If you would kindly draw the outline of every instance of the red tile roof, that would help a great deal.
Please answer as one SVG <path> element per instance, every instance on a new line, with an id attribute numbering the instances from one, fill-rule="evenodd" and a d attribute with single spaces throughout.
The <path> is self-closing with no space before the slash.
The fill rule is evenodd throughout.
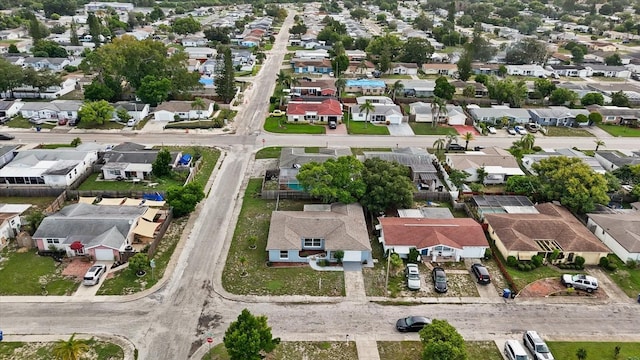
<path id="1" fill-rule="evenodd" d="M 440 245 L 444 245 L 455 248 L 460 249 L 466 246 L 489 246 L 481 225 L 474 220 L 469 218 L 445 219 L 411 218 L 379 218 L 384 236 L 384 241 L 385 245 L 390 246 L 396 245 L 401 246 L 413 246 L 419 249 Z"/>
<path id="2" fill-rule="evenodd" d="M 287 115 L 304 115 L 308 112 L 317 112 L 318 115 L 331 115 L 342 116 L 342 107 L 339 101 L 332 99 L 328 99 L 319 103 L 301 102 L 289 102 L 287 110 Z"/>

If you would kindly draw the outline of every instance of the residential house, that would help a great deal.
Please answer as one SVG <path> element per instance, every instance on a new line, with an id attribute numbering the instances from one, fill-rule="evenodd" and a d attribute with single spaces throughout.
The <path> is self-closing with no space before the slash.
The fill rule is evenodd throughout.
<path id="1" fill-rule="evenodd" d="M 54 100 L 50 102 L 25 102 L 19 111 L 22 117 L 29 119 L 33 118 L 36 119 L 52 119 L 50 120 L 61 119 L 74 120 L 78 118 L 78 112 L 84 102 L 77 100 Z"/>
<path id="2" fill-rule="evenodd" d="M 292 59 L 292 66 L 295 73 L 311 73 L 328 74 L 333 72 L 331 61 L 327 59 L 317 60 L 310 60 Z"/>
<path id="3" fill-rule="evenodd" d="M 601 64 L 590 64 L 585 66 L 588 71 L 588 76 L 592 76 L 611 77 L 628 79 L 631 75 L 631 71 L 623 66 L 612 66 Z"/>
<path id="4" fill-rule="evenodd" d="M 6 145 L 0 147 L 0 168 L 4 167 L 6 164 L 13 160 L 18 148 L 21 146 L 19 145 Z"/>
<path id="5" fill-rule="evenodd" d="M 536 255 L 541 255 L 545 256 L 557 250 L 561 253 L 556 260 L 566 263 L 573 263 L 577 256 L 584 257 L 586 265 L 597 265 L 600 258 L 605 256 L 611 251 L 566 209 L 561 206 L 550 203 L 534 205 L 539 214 L 484 214 L 484 221 L 487 225 L 487 232 L 504 258 L 512 256 L 519 260 L 529 260 Z"/>
<path id="6" fill-rule="evenodd" d="M 0 100 L 0 119 L 8 119 L 13 117 L 18 114 L 19 110 L 24 104 L 24 102 L 18 100 L 16 101 L 4 100 Z"/>
<path id="7" fill-rule="evenodd" d="M 391 99 L 383 96 L 364 96 L 356 98 L 357 103 L 349 105 L 350 117 L 351 121 L 365 121 L 392 124 L 400 124 L 403 119 L 403 115 L 399 106 L 394 103 Z M 368 119 L 367 117 L 367 113 L 360 110 L 361 105 L 367 101 L 369 101 L 374 105 L 374 110 L 368 114 Z"/>
<path id="8" fill-rule="evenodd" d="M 332 204 L 305 205 L 303 211 L 272 211 L 266 250 L 270 262 L 283 262 L 304 263 L 309 262 L 311 257 L 318 259 L 336 260 L 335 252 L 343 251 L 342 263 L 373 264 L 370 243 L 366 223 L 361 205 L 355 203 L 346 205 L 335 203 Z"/>
<path id="9" fill-rule="evenodd" d="M 599 113 L 602 117 L 602 123 L 608 124 L 625 125 L 635 126 L 640 118 L 640 109 L 628 108 L 629 107 L 608 106 L 592 105 L 587 107 L 589 111 Z"/>
<path id="10" fill-rule="evenodd" d="M 489 246 L 481 225 L 471 218 L 437 219 L 426 218 L 378 217 L 380 234 L 379 241 L 383 246 L 384 252 L 390 251 L 396 253 L 403 258 L 407 258 L 411 249 L 416 249 L 421 255 L 423 259 L 430 259 L 435 262 L 444 260 L 459 261 L 466 258 L 482 258 Z"/>
<path id="11" fill-rule="evenodd" d="M 435 88 L 435 81 L 431 80 L 403 80 L 402 83 L 404 86 L 404 97 L 416 97 L 420 98 L 425 97 L 433 97 Z"/>
<path id="12" fill-rule="evenodd" d="M 471 85 L 474 89 L 474 97 L 479 98 L 488 96 L 488 88 L 484 84 L 480 83 L 472 82 L 468 82 L 456 80 L 451 82 L 451 85 L 455 86 L 456 90 L 456 94 L 460 95 L 464 95 L 464 90 Z"/>
<path id="13" fill-rule="evenodd" d="M 556 52 L 552 54 L 551 54 L 547 60 L 546 64 L 549 65 L 560 65 L 569 64 L 571 61 L 571 56 L 569 55 L 564 54 Z"/>
<path id="14" fill-rule="evenodd" d="M 6 246 L 10 239 L 15 239 L 20 230 L 22 224 L 20 215 L 32 206 L 29 204 L 0 204 L 0 249 L 2 249 Z"/>
<path id="15" fill-rule="evenodd" d="M 231 51 L 232 57 L 232 62 L 234 67 L 240 66 L 240 71 L 251 71 L 253 68 L 256 61 L 256 56 L 251 52 L 247 50 L 238 49 L 234 49 Z"/>
<path id="16" fill-rule="evenodd" d="M 145 206 L 114 206 L 77 203 L 66 206 L 56 213 L 45 217 L 32 238 L 40 251 L 48 251 L 53 248 L 66 251 L 68 256 L 87 255 L 98 261 L 115 261 L 120 260 L 121 253 L 125 251 L 126 247 L 133 243 L 136 237 L 136 230 L 143 229 L 149 221 L 142 218 L 149 208 Z M 79 242 L 82 246 L 76 250 L 72 249 L 71 244 Z"/>
<path id="17" fill-rule="evenodd" d="M 202 37 L 197 37 L 191 36 L 193 37 L 186 37 L 181 39 L 180 41 L 182 46 L 186 48 L 192 48 L 203 47 L 207 45 L 208 41 L 206 38 Z"/>
<path id="18" fill-rule="evenodd" d="M 594 158 L 601 164 L 604 169 L 608 171 L 612 171 L 617 169 L 625 165 L 636 165 L 640 164 L 640 152 L 633 152 L 631 156 L 622 153 L 618 151 L 612 150 L 600 150 L 595 152 Z"/>
<path id="19" fill-rule="evenodd" d="M 581 114 L 588 117 L 590 111 L 583 109 L 573 109 L 563 106 L 553 106 L 546 108 L 542 108 L 530 109 L 528 110 L 531 116 L 531 121 L 543 126 L 566 126 L 568 127 L 573 126 L 576 121 L 576 117 Z M 579 125 L 587 125 L 586 123 Z"/>
<path id="20" fill-rule="evenodd" d="M 598 160 L 593 157 L 587 155 L 580 151 L 568 148 L 561 149 L 557 149 L 552 151 L 545 151 L 523 155 L 522 160 L 523 166 L 531 173 L 536 174 L 532 167 L 533 165 L 541 160 L 552 157 L 561 156 L 572 158 L 578 158 L 591 167 L 591 169 L 597 173 L 604 174 L 606 171 L 598 161 Z"/>
<path id="21" fill-rule="evenodd" d="M 330 58 L 329 52 L 324 49 L 318 49 L 316 50 L 296 50 L 293 57 L 294 59 L 307 60 L 321 60 Z"/>
<path id="22" fill-rule="evenodd" d="M 498 75 L 501 64 L 489 63 L 472 63 L 472 70 L 475 75 L 481 74 L 488 75 Z"/>
<path id="23" fill-rule="evenodd" d="M 149 115 L 150 108 L 150 104 L 138 103 L 134 102 L 120 101 L 113 104 L 114 108 L 114 118 L 121 120 L 118 116 L 118 111 L 125 110 L 129 116 L 137 121 L 140 121 Z"/>
<path id="24" fill-rule="evenodd" d="M 371 79 L 350 79 L 345 81 L 345 92 L 350 93 L 360 93 L 364 95 L 383 95 L 386 91 L 386 85 L 383 80 Z"/>
<path id="25" fill-rule="evenodd" d="M 441 111 L 438 119 L 437 120 L 438 123 L 445 123 L 449 125 L 464 125 L 466 121 L 467 117 L 462 107 L 451 104 L 446 104 L 446 111 Z M 432 110 L 432 103 L 417 102 L 409 104 L 410 110 L 410 114 L 415 116 L 415 122 L 433 122 L 433 117 L 437 112 L 437 108 Z"/>
<path id="26" fill-rule="evenodd" d="M 525 124 L 531 122 L 531 116 L 528 110 L 517 108 L 511 108 L 507 106 L 493 106 L 490 108 L 469 108 L 469 112 L 475 123 L 483 122 L 492 125 L 502 124 L 503 120 L 508 124 Z"/>
<path id="27" fill-rule="evenodd" d="M 205 104 L 205 109 L 197 109 L 193 107 L 193 102 L 187 101 L 166 101 L 157 106 L 154 112 L 154 121 L 175 121 L 197 119 L 206 119 L 211 117 L 214 112 L 214 102 L 208 99 L 202 99 Z"/>
<path id="28" fill-rule="evenodd" d="M 363 75 L 368 77 L 372 77 L 373 73 L 376 69 L 375 65 L 371 61 L 365 60 L 359 61 L 350 61 L 348 66 L 346 70 L 342 73 L 346 76 L 354 76 Z"/>
<path id="29" fill-rule="evenodd" d="M 48 87 L 42 91 L 38 88 L 32 87 L 33 86 L 22 85 L 13 89 L 5 93 L 0 93 L 3 97 L 10 97 L 22 99 L 32 98 L 43 99 L 56 99 L 76 89 L 77 79 L 72 77 L 68 77 L 62 81 L 60 85 Z"/>
<path id="30" fill-rule="evenodd" d="M 85 13 L 103 11 L 105 11 L 109 9 L 113 9 L 119 12 L 128 12 L 132 11 L 135 7 L 133 3 L 113 2 L 91 2 L 84 5 Z"/>
<path id="31" fill-rule="evenodd" d="M 323 123 L 331 121 L 334 121 L 338 123 L 342 122 L 342 118 L 343 114 L 342 109 L 342 105 L 335 99 L 331 98 L 318 102 L 296 101 L 289 101 L 286 112 L 288 122 L 299 123 Z"/>
<path id="32" fill-rule="evenodd" d="M 521 169 L 515 157 L 506 150 L 496 147 L 489 147 L 480 151 L 467 151 L 464 153 L 446 153 L 446 163 L 450 168 L 465 171 L 469 174 L 465 181 L 473 182 L 478 180 L 477 172 L 482 167 L 487 174 L 484 180 L 484 184 L 501 184 L 506 182 L 510 176 L 525 175 Z"/>
<path id="33" fill-rule="evenodd" d="M 616 52 L 618 47 L 614 44 L 606 42 L 601 42 L 595 41 L 587 44 L 588 48 L 595 51 L 612 52 Z"/>
<path id="34" fill-rule="evenodd" d="M 279 187 L 282 190 L 303 190 L 296 177 L 301 166 L 307 163 L 312 162 L 322 163 L 330 159 L 336 159 L 341 156 L 352 156 L 350 148 L 320 148 L 318 153 L 306 153 L 304 148 L 282 148 L 279 160 L 279 173 L 278 177 Z"/>
<path id="35" fill-rule="evenodd" d="M 348 57 L 349 61 L 359 61 L 366 60 L 367 56 L 366 52 L 362 50 L 345 50 L 345 55 Z"/>
<path id="36" fill-rule="evenodd" d="M 42 186 L 53 187 L 66 187 L 72 184 L 86 173 L 92 171 L 92 165 L 97 159 L 97 151 L 83 151 L 76 148 L 59 148 L 57 149 L 38 149 L 22 150 L 17 152 L 12 160 L 3 167 L 0 171 L 0 184 L 5 184 L 10 187 Z"/>
<path id="37" fill-rule="evenodd" d="M 101 170 L 102 176 L 104 180 L 127 180 L 138 179 L 136 180 L 148 179 L 152 171 L 152 166 L 156 159 L 159 152 L 159 149 L 150 149 L 142 145 L 133 143 L 125 142 L 114 147 L 102 155 L 100 163 L 103 163 Z M 171 152 L 171 166 L 175 167 L 182 156 L 182 152 Z"/>
<path id="38" fill-rule="evenodd" d="M 421 68 L 423 72 L 427 75 L 453 76 L 457 71 L 457 64 L 441 63 L 424 63 Z"/>
<path id="39" fill-rule="evenodd" d="M 483 221 L 486 214 L 506 213 L 507 214 L 537 214 L 539 213 L 532 202 L 526 196 L 514 195 L 474 195 L 468 203 L 470 211 L 478 220 Z"/>
<path id="40" fill-rule="evenodd" d="M 614 253 L 623 261 L 631 260 L 640 261 L 640 211 L 636 210 L 625 210 L 625 213 L 603 214 L 588 214 L 588 219 L 587 226 L 593 233 L 600 240 Z"/>
<path id="41" fill-rule="evenodd" d="M 204 61 L 208 59 L 214 58 L 217 54 L 216 49 L 205 47 L 186 47 L 182 50 L 188 54 L 189 59 L 192 59 Z"/>
<path id="42" fill-rule="evenodd" d="M 560 64 L 556 65 L 548 65 L 547 69 L 557 76 L 574 77 L 579 77 L 583 78 L 589 76 L 589 70 L 585 66 L 579 65 L 569 65 Z"/>
<path id="43" fill-rule="evenodd" d="M 410 170 L 410 178 L 414 183 L 419 184 L 419 189 L 434 190 L 440 185 L 437 170 L 433 164 L 435 157 L 423 149 L 417 148 L 396 148 L 391 151 L 365 151 L 363 154 L 364 159 L 378 158 L 386 161 L 395 162 L 408 167 Z"/>
<path id="44" fill-rule="evenodd" d="M 315 79 L 312 81 L 300 81 L 296 84 L 291 86 L 291 93 L 306 96 L 335 96 L 336 92 L 335 81 L 333 80 L 319 79 Z"/>
<path id="45" fill-rule="evenodd" d="M 55 72 L 59 72 L 63 70 L 65 66 L 70 65 L 70 61 L 66 58 L 52 58 L 30 57 L 24 58 L 23 67 L 30 67 L 38 71 L 47 69 Z"/>
<path id="46" fill-rule="evenodd" d="M 534 65 L 506 65 L 507 73 L 508 75 L 517 76 L 542 77 L 547 73 L 542 66 L 533 64 Z"/>
<path id="47" fill-rule="evenodd" d="M 417 64 L 413 63 L 392 63 L 389 68 L 388 73 L 390 74 L 413 75 L 417 75 L 418 71 L 418 67 Z"/>

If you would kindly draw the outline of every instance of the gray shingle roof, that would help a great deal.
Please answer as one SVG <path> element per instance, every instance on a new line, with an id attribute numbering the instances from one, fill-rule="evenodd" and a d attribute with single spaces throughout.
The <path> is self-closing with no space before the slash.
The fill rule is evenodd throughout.
<path id="1" fill-rule="evenodd" d="M 590 214 L 588 215 L 591 219 L 608 233 L 623 247 L 630 253 L 636 253 L 640 252 L 640 212 L 634 212 L 636 213 L 620 214 Z"/>

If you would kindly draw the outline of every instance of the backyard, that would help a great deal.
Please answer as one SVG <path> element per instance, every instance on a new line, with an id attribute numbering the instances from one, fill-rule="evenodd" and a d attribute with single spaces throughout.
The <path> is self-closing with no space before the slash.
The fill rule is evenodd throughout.
<path id="1" fill-rule="evenodd" d="M 449 134 L 458 135 L 457 131 L 454 128 L 441 126 L 434 128 L 431 123 L 425 123 L 409 122 L 409 126 L 410 125 L 415 135 L 441 135 L 445 136 Z"/>
<path id="2" fill-rule="evenodd" d="M 357 121 L 349 121 L 345 123 L 349 134 L 356 135 L 389 135 L 389 129 L 384 125 L 377 125 L 369 123 Z"/>
<path id="3" fill-rule="evenodd" d="M 633 128 L 625 126 L 615 125 L 601 124 L 596 125 L 607 132 L 613 136 L 620 137 L 640 137 L 640 128 Z"/>
<path id="4" fill-rule="evenodd" d="M 52 351 L 55 343 L 31 342 L 27 343 L 23 342 L 0 342 L 0 359 L 10 359 L 31 360 L 54 359 Z M 121 347 L 115 344 L 97 340 L 93 338 L 81 341 L 89 346 L 89 351 L 83 355 L 82 359 L 105 360 L 115 360 L 124 359 L 124 352 Z"/>
<path id="5" fill-rule="evenodd" d="M 268 266 L 267 261 L 266 245 L 269 229 L 271 214 L 275 209 L 276 200 L 264 200 L 260 198 L 262 179 L 250 179 L 247 186 L 239 218 L 230 247 L 225 268 L 222 277 L 223 286 L 228 291 L 235 294 L 260 295 L 300 295 L 325 296 L 343 296 L 345 291 L 343 273 L 334 271 L 316 272 L 306 265 L 288 267 Z M 304 203 L 300 201 L 280 200 L 278 210 L 302 210 Z"/>
<path id="6" fill-rule="evenodd" d="M 265 121 L 264 129 L 269 132 L 276 133 L 306 134 L 325 134 L 326 129 L 324 125 L 301 124 L 297 124 L 287 123 L 285 118 L 281 117 L 269 116 Z"/>
<path id="7" fill-rule="evenodd" d="M 0 264 L 0 295 L 10 296 L 11 295 L 69 295 L 73 294 L 80 284 L 73 279 L 65 277 L 61 274 L 64 267 L 63 263 L 58 263 L 51 257 L 37 255 L 36 251 L 23 251 L 10 245 L 3 249 L 0 256 L 3 260 Z"/>
<path id="8" fill-rule="evenodd" d="M 279 158 L 281 153 L 282 147 L 267 147 L 263 148 L 256 153 L 255 158 L 256 160 L 263 159 L 274 159 Z M 305 150 L 306 153 L 318 153 L 320 148 L 318 147 L 306 147 Z"/>
<path id="9" fill-rule="evenodd" d="M 414 360 L 419 359 L 423 348 L 422 343 L 418 341 L 404 341 L 400 342 L 382 341 L 378 341 L 377 343 L 380 360 Z M 486 360 L 502 360 L 502 355 L 494 342 L 488 341 L 467 341 L 466 346 L 468 354 L 468 359 L 473 360 L 479 359 Z"/>

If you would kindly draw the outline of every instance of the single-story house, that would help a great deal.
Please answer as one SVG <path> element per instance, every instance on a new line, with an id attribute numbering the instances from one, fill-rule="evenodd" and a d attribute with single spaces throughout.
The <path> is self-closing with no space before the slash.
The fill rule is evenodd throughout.
<path id="1" fill-rule="evenodd" d="M 580 65 L 566 65 L 560 64 L 558 65 L 547 65 L 547 69 L 557 76 L 574 77 L 585 77 L 589 76 L 589 71 L 584 66 Z"/>
<path id="2" fill-rule="evenodd" d="M 351 262 L 360 264 L 364 263 L 373 264 L 370 243 L 366 223 L 361 205 L 357 203 L 347 204 L 333 204 L 305 205 L 303 211 L 276 211 L 272 213 L 266 249 L 269 261 L 274 262 L 308 262 L 311 255 L 319 259 L 336 260 L 335 255 L 336 251 L 344 251 L 342 262 L 347 263 Z"/>
<path id="3" fill-rule="evenodd" d="M 493 63 L 472 63 L 472 72 L 476 75 L 480 74 L 489 75 L 493 75 L 497 76 L 499 73 L 499 69 L 500 71 L 501 64 Z"/>
<path id="4" fill-rule="evenodd" d="M 403 258 L 407 257 L 412 248 L 418 250 L 422 257 L 436 261 L 446 260 L 457 261 L 466 258 L 482 258 L 489 245 L 485 236 L 482 226 L 474 220 L 470 218 L 438 219 L 422 218 L 378 217 L 380 233 L 379 240 L 385 252 L 389 250 L 398 254 Z"/>
<path id="5" fill-rule="evenodd" d="M 335 81 L 327 79 L 319 79 L 312 81 L 300 81 L 296 84 L 291 86 L 291 93 L 300 95 L 317 96 L 334 96 L 337 90 L 335 86 Z"/>
<path id="6" fill-rule="evenodd" d="M 367 119 L 367 113 L 360 110 L 361 104 L 358 103 L 349 105 L 349 112 L 351 117 L 351 121 L 366 121 L 380 123 L 395 124 L 399 124 L 402 122 L 403 116 L 401 109 L 398 105 L 385 103 L 372 103 L 374 110 L 369 113 Z"/>
<path id="7" fill-rule="evenodd" d="M 571 158 L 578 158 L 591 167 L 593 171 L 594 171 L 603 175 L 606 171 L 598 161 L 598 160 L 593 157 L 587 155 L 580 151 L 568 148 L 564 148 L 551 151 L 545 151 L 523 155 L 522 160 L 523 165 L 530 173 L 535 174 L 535 172 L 531 166 L 543 159 L 556 156 L 565 156 Z"/>
<path id="8" fill-rule="evenodd" d="M 590 64 L 586 66 L 589 76 L 595 76 L 612 77 L 628 79 L 631 75 L 631 71 L 623 66 L 611 66 L 603 64 Z"/>
<path id="9" fill-rule="evenodd" d="M 456 90 L 456 94 L 460 95 L 464 95 L 465 89 L 470 86 L 474 88 L 474 97 L 479 98 L 488 96 L 488 88 L 484 84 L 475 82 L 467 82 L 457 80 L 449 83 L 455 86 Z"/>
<path id="10" fill-rule="evenodd" d="M 186 48 L 193 47 L 203 47 L 207 45 L 208 41 L 206 38 L 202 37 L 186 37 L 180 40 L 182 46 Z"/>
<path id="11" fill-rule="evenodd" d="M 291 59 L 292 67 L 295 73 L 313 73 L 328 74 L 333 72 L 331 61 L 327 59 L 318 59 L 314 60 L 306 59 Z"/>
<path id="12" fill-rule="evenodd" d="M 588 214 L 588 219 L 587 226 L 593 233 L 600 240 L 614 253 L 623 261 L 631 260 L 640 261 L 640 211 L 636 210 L 631 210 L 624 213 L 606 214 Z"/>
<path id="13" fill-rule="evenodd" d="M 118 118 L 117 112 L 121 109 L 127 111 L 127 114 L 133 119 L 139 121 L 143 119 L 149 115 L 150 106 L 149 104 L 139 103 L 134 102 L 120 101 L 113 104 L 114 108 L 114 118 Z"/>
<path id="14" fill-rule="evenodd" d="M 430 97 L 434 96 L 435 85 L 435 81 L 431 80 L 403 80 L 402 82 L 404 86 L 404 96 L 409 97 Z"/>
<path id="15" fill-rule="evenodd" d="M 508 75 L 517 76 L 521 76 L 540 77 L 545 75 L 546 71 L 542 66 L 533 64 L 535 65 L 506 65 L 507 73 Z"/>
<path id="16" fill-rule="evenodd" d="M 592 105 L 587 107 L 589 111 L 599 113 L 602 117 L 602 122 L 607 124 L 626 125 L 633 125 L 637 124 L 640 117 L 640 109 L 628 108 L 629 107 L 608 106 Z"/>
<path id="17" fill-rule="evenodd" d="M 4 248 L 10 239 L 14 239 L 19 232 L 22 224 L 20 215 L 32 206 L 29 204 L 0 204 L 0 249 Z"/>
<path id="18" fill-rule="evenodd" d="M 20 113 L 23 117 L 28 119 L 32 118 L 41 119 L 63 119 L 74 120 L 78 118 L 78 112 L 84 102 L 77 100 L 54 100 L 50 102 L 25 102 L 20 109 Z"/>
<path id="19" fill-rule="evenodd" d="M 560 250 L 559 261 L 573 264 L 576 256 L 584 257 L 586 265 L 596 265 L 601 257 L 606 256 L 610 251 L 606 246 L 566 209 L 561 206 L 550 203 L 542 203 L 535 206 L 539 213 L 535 214 L 485 214 L 485 221 L 489 235 L 504 258 L 512 256 L 519 260 L 529 260 L 535 255 L 547 256 L 556 250 Z"/>
<path id="20" fill-rule="evenodd" d="M 104 164 L 101 169 L 104 180 L 144 179 L 148 178 L 152 171 L 152 163 L 156 160 L 159 150 L 157 149 L 150 149 L 143 145 L 126 142 L 113 147 L 111 150 L 104 153 L 101 159 Z M 176 166 L 182 155 L 182 152 L 171 152 L 171 167 Z"/>
<path id="21" fill-rule="evenodd" d="M 0 100 L 0 119 L 5 118 L 11 118 L 16 115 L 17 115 L 20 109 L 25 103 L 21 101 Z"/>
<path id="22" fill-rule="evenodd" d="M 612 171 L 617 169 L 625 165 L 635 165 L 640 164 L 640 153 L 634 152 L 632 156 L 627 155 L 614 150 L 600 150 L 595 153 L 594 158 L 601 164 L 604 169 L 608 171 Z"/>
<path id="23" fill-rule="evenodd" d="M 361 50 L 345 50 L 345 55 L 348 57 L 349 61 L 361 61 L 366 59 L 367 58 L 367 54 L 365 51 Z"/>
<path id="24" fill-rule="evenodd" d="M 205 104 L 205 109 L 196 109 L 192 106 L 193 102 L 187 101 L 166 101 L 157 106 L 154 112 L 154 120 L 159 121 L 172 121 L 179 120 L 202 119 L 206 119 L 212 116 L 214 112 L 214 101 L 207 99 L 202 99 Z"/>
<path id="25" fill-rule="evenodd" d="M 446 104 L 446 111 L 441 112 L 437 122 L 440 123 L 445 123 L 451 125 L 464 125 L 467 119 L 466 115 L 461 107 L 450 104 Z M 415 116 L 415 122 L 427 122 L 432 123 L 434 114 L 437 114 L 437 110 L 432 111 L 431 104 L 431 103 L 417 102 L 409 104 L 410 110 L 410 114 Z"/>
<path id="26" fill-rule="evenodd" d="M 30 67 L 36 70 L 43 70 L 47 69 L 54 72 L 58 72 L 63 70 L 65 66 L 70 65 L 70 61 L 66 58 L 52 58 L 30 57 L 24 58 L 23 67 Z"/>
<path id="27" fill-rule="evenodd" d="M 136 233 L 154 223 L 144 219 L 145 214 L 149 208 L 145 206 L 123 206 L 93 205 L 81 203 L 66 206 L 56 213 L 45 217 L 33 236 L 33 240 L 40 251 L 47 251 L 53 248 L 66 251 L 68 256 L 89 255 L 95 260 L 106 261 L 120 260 L 120 253 L 125 251 L 125 247 L 133 243 Z M 79 242 L 81 246 L 73 250 L 70 245 Z M 153 237 L 153 233 L 143 232 L 141 236 Z"/>
<path id="28" fill-rule="evenodd" d="M 392 63 L 389 68 L 388 73 L 391 74 L 413 75 L 417 75 L 418 71 L 418 67 L 417 64 L 413 63 Z"/>
<path id="29" fill-rule="evenodd" d="M 331 98 L 318 102 L 294 101 L 289 102 L 287 108 L 286 113 L 288 122 L 304 122 L 311 123 L 335 121 L 341 123 L 343 114 L 342 110 L 342 106 L 338 100 Z"/>
<path id="30" fill-rule="evenodd" d="M 422 71 L 427 75 L 453 76 L 457 71 L 457 64 L 443 63 L 426 63 L 421 65 Z"/>
<path id="31" fill-rule="evenodd" d="M 465 171 L 469 174 L 466 181 L 474 182 L 478 180 L 477 170 L 483 168 L 487 175 L 484 180 L 484 184 L 501 184 L 506 182 L 509 177 L 519 175 L 525 175 L 523 171 L 521 170 L 515 157 L 506 150 L 496 147 L 489 147 L 480 151 L 467 151 L 464 153 L 446 153 L 446 163 L 453 169 Z"/>
<path id="32" fill-rule="evenodd" d="M 357 93 L 361 93 L 364 95 L 381 95 L 385 93 L 386 89 L 386 85 L 383 80 L 371 79 L 350 79 L 345 81 L 345 92 Z"/>
<path id="33" fill-rule="evenodd" d="M 213 58 L 217 55 L 217 50 L 212 48 L 204 47 L 186 47 L 182 50 L 188 55 L 189 59 L 202 60 Z"/>
<path id="34" fill-rule="evenodd" d="M 371 76 L 376 69 L 375 65 L 371 61 L 365 60 L 359 61 L 350 61 L 348 66 L 346 70 L 344 71 L 344 75 L 362 75 Z"/>
<path id="35" fill-rule="evenodd" d="M 324 49 L 319 49 L 315 50 L 296 50 L 294 54 L 293 58 L 303 60 L 318 60 L 329 59 L 330 55 L 328 51 Z"/>
<path id="36" fill-rule="evenodd" d="M 573 109 L 563 106 L 552 106 L 547 108 L 542 108 L 530 109 L 528 110 L 531 116 L 531 121 L 543 126 L 572 126 L 576 121 L 576 117 L 580 114 L 584 115 L 588 117 L 590 111 L 583 109 Z M 585 122 L 583 125 L 587 125 Z"/>
<path id="37" fill-rule="evenodd" d="M 318 153 L 307 153 L 304 148 L 282 148 L 279 160 L 279 174 L 278 176 L 279 188 L 283 190 L 303 190 L 297 179 L 297 175 L 301 166 L 307 163 L 312 162 L 322 163 L 330 159 L 336 159 L 341 156 L 352 156 L 351 148 L 320 148 Z"/>
<path id="38" fill-rule="evenodd" d="M 12 160 L 17 152 L 17 149 L 21 146 L 18 144 L 14 144 L 16 145 L 10 145 L 0 146 L 0 168 L 4 167 L 4 166 Z"/>
<path id="39" fill-rule="evenodd" d="M 432 164 L 435 157 L 423 149 L 417 148 L 396 148 L 391 151 L 367 151 L 363 153 L 364 159 L 377 158 L 392 162 L 394 161 L 402 165 L 407 166 L 410 170 L 410 178 L 415 183 L 422 184 L 424 188 L 433 190 L 439 182 L 436 167 Z"/>

